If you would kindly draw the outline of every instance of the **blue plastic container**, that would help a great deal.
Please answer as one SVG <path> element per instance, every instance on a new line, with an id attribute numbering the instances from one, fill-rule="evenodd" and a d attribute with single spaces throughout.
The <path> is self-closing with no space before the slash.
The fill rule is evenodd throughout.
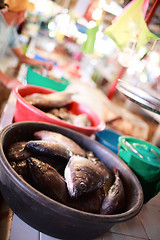
<path id="1" fill-rule="evenodd" d="M 98 132 L 94 135 L 96 135 L 96 140 L 108 148 L 116 154 L 118 153 L 118 139 L 121 135 L 114 131 L 110 129 L 105 129 L 105 130 Z"/>
<path id="2" fill-rule="evenodd" d="M 47 59 L 36 54 L 35 53 L 34 59 L 45 61 L 48 61 L 53 62 L 53 65 L 57 65 L 57 62 L 54 61 L 50 59 Z"/>

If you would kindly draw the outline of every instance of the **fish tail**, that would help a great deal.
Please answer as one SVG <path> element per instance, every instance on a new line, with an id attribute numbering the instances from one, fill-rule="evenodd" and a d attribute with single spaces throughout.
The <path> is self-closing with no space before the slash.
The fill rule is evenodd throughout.
<path id="1" fill-rule="evenodd" d="M 119 177 L 120 173 L 119 175 L 119 170 L 116 168 L 113 169 L 115 176 L 115 178 Z"/>

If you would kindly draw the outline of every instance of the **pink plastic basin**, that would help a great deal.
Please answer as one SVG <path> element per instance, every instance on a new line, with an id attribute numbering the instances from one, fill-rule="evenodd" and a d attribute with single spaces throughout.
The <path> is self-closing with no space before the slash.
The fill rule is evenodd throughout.
<path id="1" fill-rule="evenodd" d="M 103 123 L 97 115 L 90 109 L 86 106 L 74 101 L 67 105 L 68 110 L 73 113 L 77 115 L 84 113 L 87 115 L 91 123 L 91 127 L 80 127 L 69 123 L 63 120 L 59 119 L 53 119 L 46 114 L 46 113 L 39 109 L 31 105 L 25 101 L 24 97 L 31 94 L 36 93 L 48 94 L 50 93 L 57 92 L 55 91 L 47 88 L 31 85 L 27 85 L 25 86 L 21 86 L 13 89 L 13 92 L 17 99 L 15 112 L 14 119 L 15 122 L 28 121 L 34 121 L 51 123 L 70 128 L 74 130 L 89 136 L 93 134 L 98 131 L 102 130 L 104 128 L 104 124 Z"/>

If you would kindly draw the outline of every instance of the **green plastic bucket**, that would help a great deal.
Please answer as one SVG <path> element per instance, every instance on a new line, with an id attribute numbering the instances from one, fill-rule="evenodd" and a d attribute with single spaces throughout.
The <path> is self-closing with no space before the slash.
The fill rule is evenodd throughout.
<path id="1" fill-rule="evenodd" d="M 28 85 L 29 84 L 39 86 L 40 86 L 52 89 L 57 91 L 61 91 L 65 90 L 68 85 L 69 85 L 69 81 L 66 79 L 62 77 L 61 79 L 57 81 L 58 80 L 51 79 L 43 76 L 32 69 L 33 68 L 28 67 L 26 79 Z"/>
<path id="2" fill-rule="evenodd" d="M 132 169 L 138 178 L 142 186 L 142 187 L 144 194 L 144 203 L 148 202 L 148 201 L 156 195 L 160 190 L 160 149 L 157 147 L 153 145 L 148 142 L 142 140 L 127 136 L 120 136 L 118 140 L 118 154 L 121 159 Z"/>

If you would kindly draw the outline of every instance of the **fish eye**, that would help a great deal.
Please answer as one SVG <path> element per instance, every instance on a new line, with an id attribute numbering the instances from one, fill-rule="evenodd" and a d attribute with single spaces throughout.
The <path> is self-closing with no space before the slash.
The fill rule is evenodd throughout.
<path id="1" fill-rule="evenodd" d="M 80 183 L 81 189 L 85 189 L 86 188 L 86 184 L 83 182 Z"/>

